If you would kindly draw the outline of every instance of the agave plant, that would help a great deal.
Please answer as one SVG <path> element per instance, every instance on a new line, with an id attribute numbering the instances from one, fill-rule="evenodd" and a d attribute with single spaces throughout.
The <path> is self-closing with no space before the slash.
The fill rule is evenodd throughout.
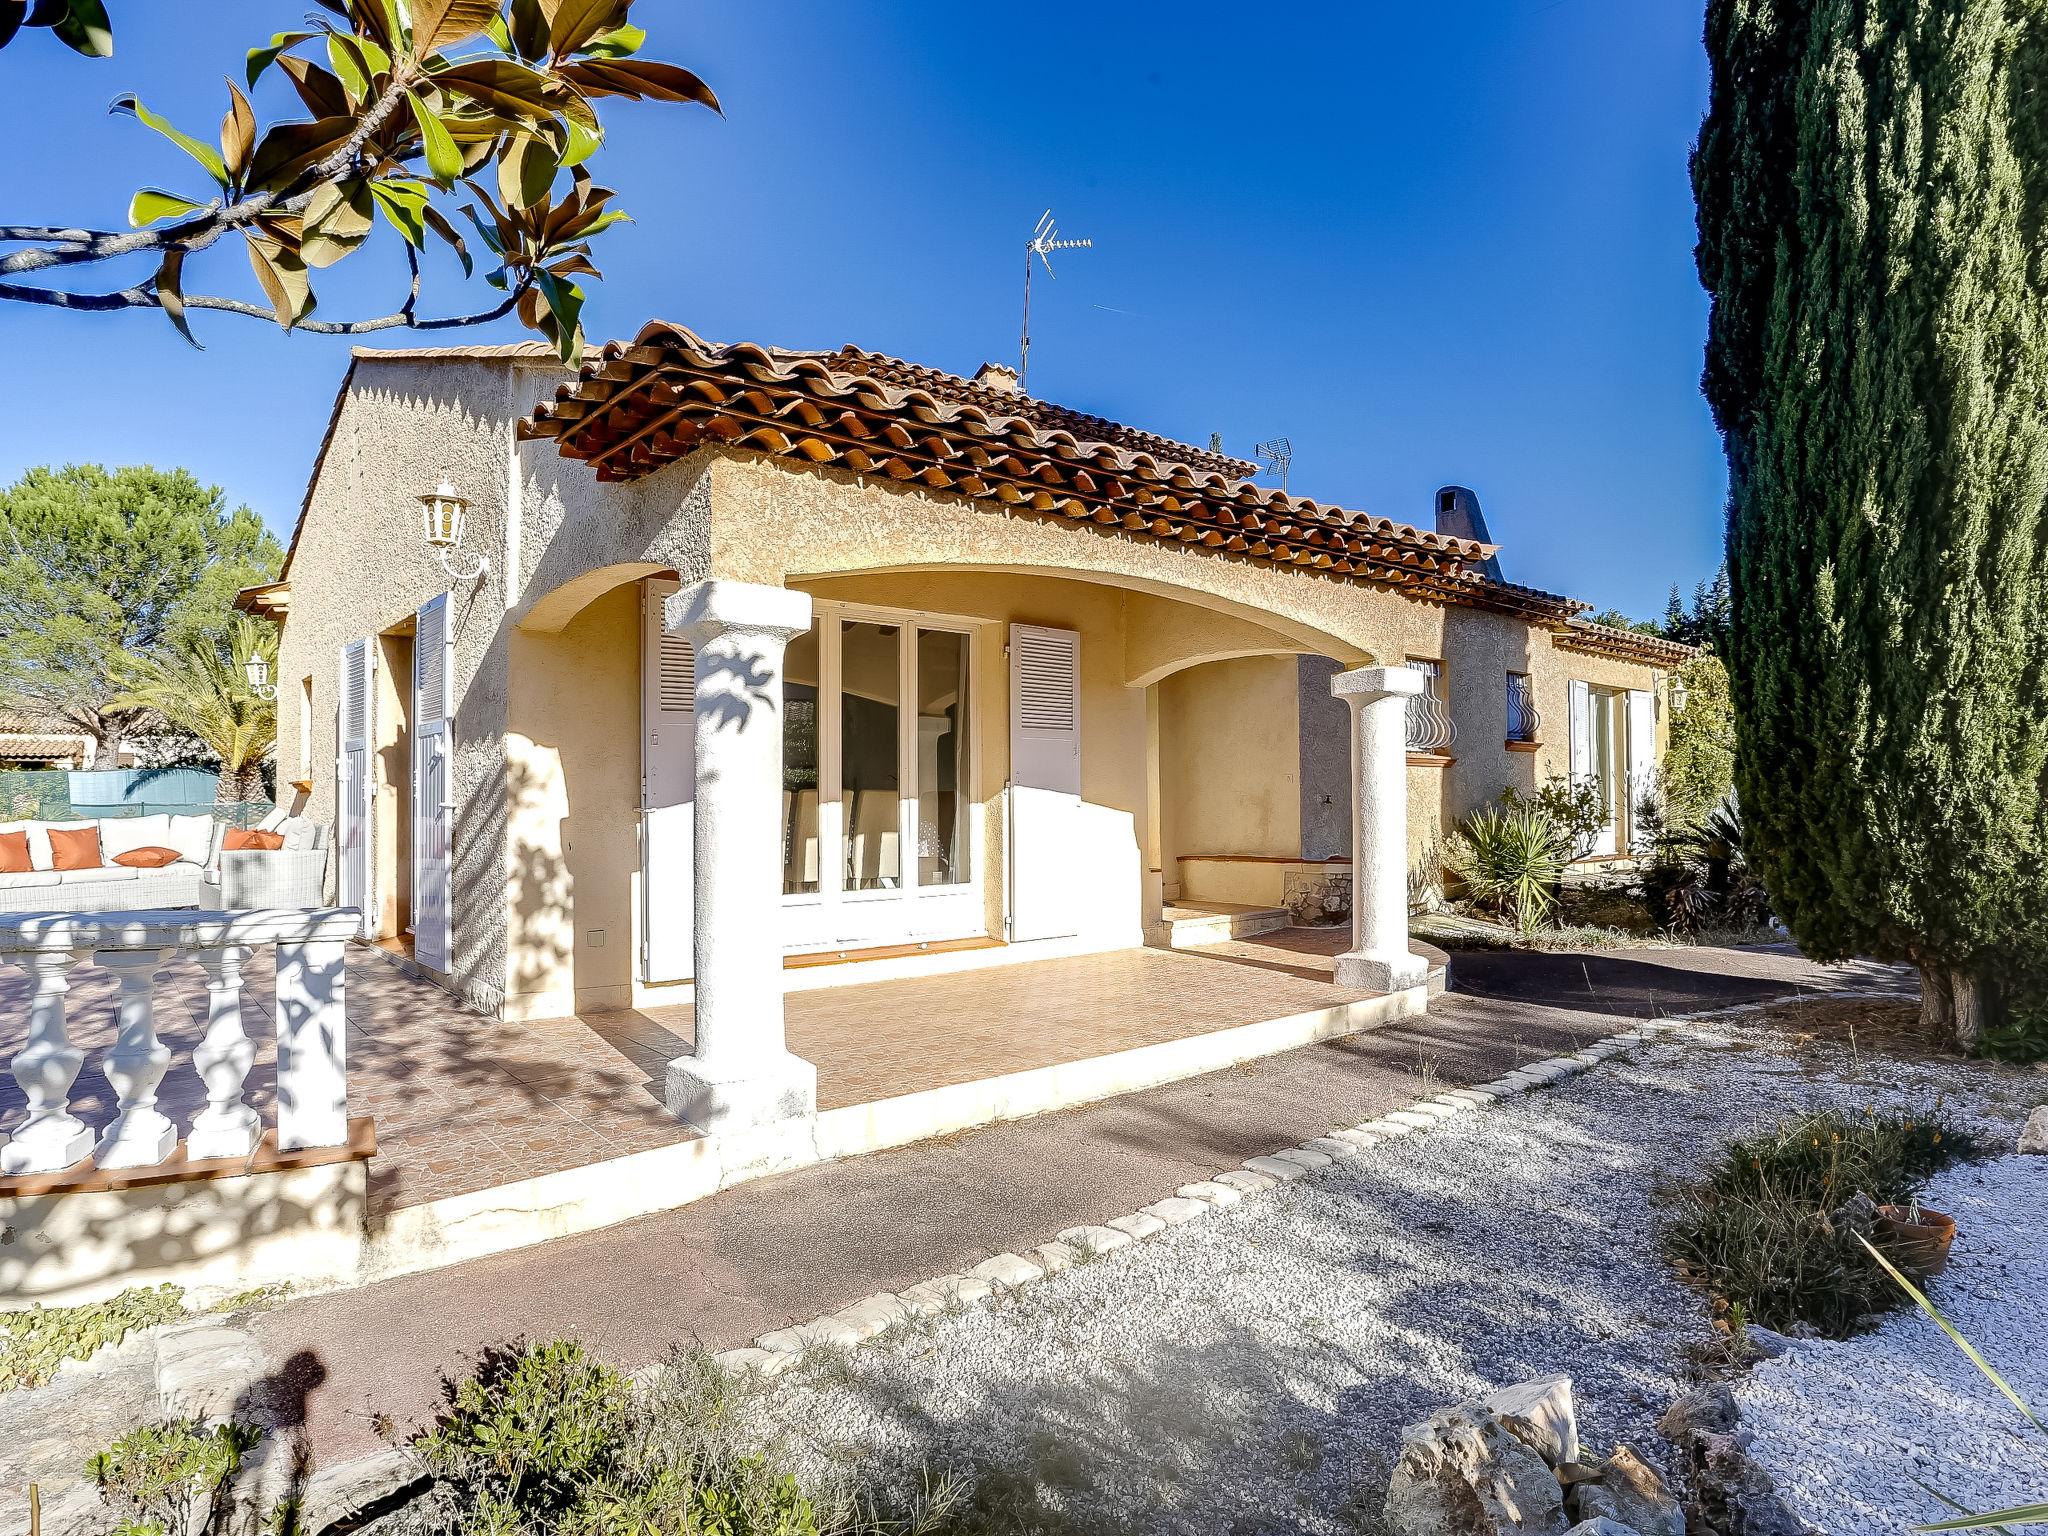
<path id="1" fill-rule="evenodd" d="M 1546 812 L 1527 802 L 1518 805 L 1485 807 L 1469 816 L 1449 838 L 1445 862 L 1475 901 L 1527 932 L 1536 928 L 1557 904 L 1556 892 L 1572 853 L 1572 835 Z"/>
<path id="2" fill-rule="evenodd" d="M 2004 1396 L 2033 1429 L 2048 1438 L 2048 1427 L 1966 1338 L 1944 1318 L 1917 1286 L 1873 1245 L 1859 1234 L 1858 1239 L 1890 1276 L 1947 1336 L 1994 1388 Z M 1915 1526 L 1916 1531 L 1935 1532 L 1998 1529 L 2015 1525 L 2048 1524 L 2048 1500 L 1982 1513 L 1972 1513 L 1958 1501 L 1923 1483 L 1922 1489 L 1960 1514 L 1955 1519 Z"/>
<path id="3" fill-rule="evenodd" d="M 0 298 L 88 311 L 158 306 L 189 340 L 188 311 L 209 309 L 273 319 L 286 328 L 349 335 L 389 328 L 438 329 L 476 324 L 514 312 L 573 362 L 581 346 L 579 277 L 598 277 L 587 242 L 625 217 L 585 168 L 604 140 L 594 101 L 607 97 L 719 106 L 711 89 L 687 68 L 637 57 L 647 34 L 628 19 L 636 0 L 317 0 L 323 13 L 248 53 L 246 83 L 282 75 L 306 114 L 261 128 L 247 94 L 231 80 L 217 142 L 184 132 L 129 93 L 113 104 L 171 142 L 204 173 L 205 183 L 176 190 L 145 186 L 130 200 L 128 233 L 28 226 L 1 228 L 0 271 Z M 315 319 L 314 274 L 347 258 L 369 240 L 381 221 L 400 236 L 409 261 L 411 288 L 394 312 L 362 321 Z M 418 315 L 421 255 L 432 241 L 448 246 L 468 274 L 474 265 L 454 213 L 472 222 L 496 260 L 488 279 L 505 296 L 484 313 L 431 318 Z M 187 293 L 185 261 L 225 238 L 240 238 L 264 303 Z M 6 279 L 124 258 L 156 261 L 153 277 L 114 292 L 81 293 Z M 100 39 L 71 21 L 74 11 L 98 12 L 97 0 L 71 0 L 59 33 L 77 46 Z M 0 31 L 19 10 L 17 0 L 0 0 Z M 475 200 L 449 207 L 461 187 Z M 61 8 L 38 5 L 28 22 Z"/>

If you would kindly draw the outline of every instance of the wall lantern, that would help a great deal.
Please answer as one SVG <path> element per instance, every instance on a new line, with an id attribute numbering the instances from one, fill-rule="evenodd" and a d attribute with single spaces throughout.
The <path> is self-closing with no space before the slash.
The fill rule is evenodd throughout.
<path id="1" fill-rule="evenodd" d="M 435 551 L 444 570 L 454 581 L 465 582 L 479 579 L 489 567 L 488 559 L 480 555 L 472 557 L 475 563 L 472 569 L 458 572 L 453 561 L 460 551 L 466 527 L 467 500 L 459 495 L 452 484 L 444 478 L 433 492 L 421 496 L 424 540 L 428 547 Z"/>
<path id="2" fill-rule="evenodd" d="M 1674 674 L 1671 684 L 1670 695 L 1673 712 L 1683 711 L 1687 705 L 1688 691 L 1682 679 Z"/>
<path id="3" fill-rule="evenodd" d="M 276 697 L 276 689 L 269 683 L 270 667 L 268 662 L 262 655 L 251 655 L 244 664 L 245 677 L 251 690 L 260 700 L 273 701 Z"/>

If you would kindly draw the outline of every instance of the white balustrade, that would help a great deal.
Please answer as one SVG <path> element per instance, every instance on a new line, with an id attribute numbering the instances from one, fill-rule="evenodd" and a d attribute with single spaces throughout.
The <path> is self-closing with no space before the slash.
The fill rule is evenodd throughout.
<path id="1" fill-rule="evenodd" d="M 279 1149 L 289 1151 L 347 1144 L 345 957 L 358 920 L 352 909 L 282 909 L 230 913 L 173 911 L 133 913 L 0 915 L 0 963 L 20 966 L 31 978 L 26 1037 L 9 1068 L 28 1103 L 27 1116 L 0 1151 L 0 1174 L 54 1173 L 91 1161 L 107 1170 L 153 1167 L 173 1155 L 179 1128 L 156 1104 L 165 1080 L 178 1064 L 156 1029 L 154 988 L 164 966 L 181 958 L 195 961 L 206 978 L 205 1030 L 189 1061 L 207 1096 L 185 1136 L 189 1159 L 246 1158 L 261 1139 L 260 1119 L 244 1092 L 257 1049 L 242 1024 L 244 965 L 255 946 L 276 949 L 277 1128 Z M 71 1100 L 85 1057 L 66 1026 L 71 971 L 86 964 L 107 969 L 119 982 L 114 1038 L 97 1065 L 117 1097 L 113 1115 L 97 1132 L 73 1112 Z"/>

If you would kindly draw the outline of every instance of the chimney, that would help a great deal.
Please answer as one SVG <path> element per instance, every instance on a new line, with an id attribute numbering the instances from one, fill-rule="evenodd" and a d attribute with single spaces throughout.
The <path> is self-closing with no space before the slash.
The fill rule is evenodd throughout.
<path id="1" fill-rule="evenodd" d="M 1485 543 L 1492 543 L 1476 494 L 1465 487 L 1445 486 L 1436 493 L 1435 510 L 1435 531 L 1441 536 Z M 1498 556 L 1486 558 L 1478 568 L 1495 581 L 1503 581 Z"/>
<path id="2" fill-rule="evenodd" d="M 1019 375 L 1015 369 L 1001 363 L 985 362 L 973 377 L 973 383 L 998 393 L 1014 395 L 1018 393 Z"/>

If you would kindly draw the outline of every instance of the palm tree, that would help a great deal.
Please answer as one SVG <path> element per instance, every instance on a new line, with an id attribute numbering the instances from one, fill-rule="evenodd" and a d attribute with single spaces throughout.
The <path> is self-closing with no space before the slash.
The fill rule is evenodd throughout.
<path id="1" fill-rule="evenodd" d="M 260 697 L 247 679 L 248 664 L 259 656 L 274 673 L 278 644 L 277 629 L 239 614 L 221 634 L 196 636 L 165 658 L 130 657 L 122 664 L 126 689 L 120 703 L 152 710 L 174 729 L 197 739 L 220 759 L 221 767 L 217 801 L 226 805 L 262 800 L 262 765 L 275 746 L 277 715 L 275 700 Z"/>

